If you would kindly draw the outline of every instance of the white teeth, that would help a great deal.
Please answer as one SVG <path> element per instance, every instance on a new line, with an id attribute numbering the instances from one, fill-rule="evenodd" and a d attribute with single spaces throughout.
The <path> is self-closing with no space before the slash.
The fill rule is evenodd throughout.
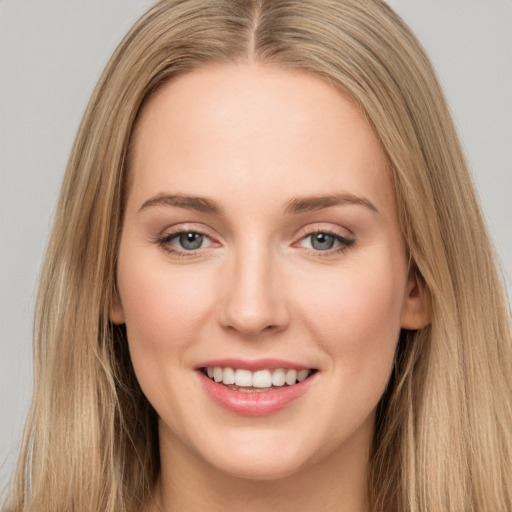
<path id="1" fill-rule="evenodd" d="M 309 370 L 301 370 L 297 372 L 297 381 L 300 382 L 301 382 L 306 379 L 309 373 Z"/>
<path id="2" fill-rule="evenodd" d="M 252 386 L 252 372 L 248 370 L 242 369 L 236 369 L 235 372 L 235 385 L 239 386 L 250 387 Z"/>
<path id="3" fill-rule="evenodd" d="M 272 386 L 277 387 L 281 387 L 286 384 L 290 386 L 303 381 L 310 375 L 312 370 L 304 369 L 300 370 L 279 368 L 274 370 L 266 369 L 258 370 L 254 372 L 244 369 L 235 369 L 228 367 L 224 368 L 220 367 L 207 367 L 206 370 L 208 377 L 218 383 L 222 383 L 226 385 L 235 385 L 239 387 L 249 388 L 270 389 Z"/>
<path id="4" fill-rule="evenodd" d="M 272 374 L 272 385 L 277 386 L 282 386 L 285 384 L 286 380 L 286 374 L 284 370 L 282 369 L 276 369 Z"/>
<path id="5" fill-rule="evenodd" d="M 286 376 L 286 382 L 288 385 L 292 385 L 296 383 L 297 377 L 297 371 L 293 369 L 291 369 L 287 371 Z"/>
<path id="6" fill-rule="evenodd" d="M 272 378 L 270 370 L 262 370 L 254 372 L 253 377 L 253 384 L 252 382 L 253 387 L 264 388 L 271 387 L 272 383 Z"/>
<path id="7" fill-rule="evenodd" d="M 213 377 L 216 383 L 217 382 L 221 382 L 223 379 L 223 369 L 219 367 L 216 367 L 214 368 Z"/>
<path id="8" fill-rule="evenodd" d="M 234 384 L 235 382 L 235 373 L 233 369 L 228 367 L 229 368 L 224 368 L 223 373 L 223 383 L 226 384 Z"/>

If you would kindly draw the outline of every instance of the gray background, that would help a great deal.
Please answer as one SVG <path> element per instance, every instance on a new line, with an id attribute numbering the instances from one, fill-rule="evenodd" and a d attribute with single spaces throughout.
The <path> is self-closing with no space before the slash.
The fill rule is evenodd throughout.
<path id="1" fill-rule="evenodd" d="M 37 278 L 60 183 L 73 139 L 88 98 L 101 71 L 114 47 L 132 23 L 151 4 L 149 0 L 0 0 L 0 488 L 5 484 L 13 466 L 31 390 L 31 326 Z M 510 295 L 512 285 L 512 0 L 388 0 L 411 26 L 428 51 L 441 78 L 472 168 L 484 211 L 503 266 Z"/>

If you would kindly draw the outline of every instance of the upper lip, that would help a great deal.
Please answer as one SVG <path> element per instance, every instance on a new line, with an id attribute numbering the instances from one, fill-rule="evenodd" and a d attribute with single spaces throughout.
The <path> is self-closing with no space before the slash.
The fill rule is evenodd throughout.
<path id="1" fill-rule="evenodd" d="M 309 365 L 305 365 L 297 362 L 273 358 L 266 358 L 251 360 L 236 358 L 225 358 L 221 359 L 210 360 L 202 362 L 195 366 L 195 369 L 198 369 L 210 367 L 220 367 L 224 368 L 228 367 L 236 369 L 244 369 L 252 371 L 267 369 L 276 369 L 280 368 L 285 369 L 295 369 L 299 370 L 306 369 L 314 369 Z"/>

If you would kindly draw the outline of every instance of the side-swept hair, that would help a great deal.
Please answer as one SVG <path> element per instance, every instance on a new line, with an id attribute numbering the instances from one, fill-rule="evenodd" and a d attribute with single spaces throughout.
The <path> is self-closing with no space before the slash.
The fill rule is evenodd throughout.
<path id="1" fill-rule="evenodd" d="M 5 508 L 11 512 L 74 511 L 135 512 L 147 498 L 159 471 L 156 415 L 137 384 L 127 351 L 125 330 L 109 323 L 109 313 L 115 293 L 116 258 L 127 185 L 130 139 L 137 115 L 147 98 L 162 84 L 205 63 L 255 61 L 271 66 L 302 70 L 333 84 L 360 106 L 384 149 L 393 175 L 401 227 L 408 252 L 427 291 L 433 321 L 425 329 L 401 333 L 392 377 L 378 410 L 368 486 L 374 512 L 406 511 L 417 512 L 512 512 L 512 349 L 509 308 L 456 131 L 434 72 L 422 48 L 403 21 L 382 0 L 164 0 L 155 5 L 130 30 L 110 60 L 89 102 L 69 160 L 41 278 L 35 327 L 35 370 L 34 395 L 12 496 Z"/>

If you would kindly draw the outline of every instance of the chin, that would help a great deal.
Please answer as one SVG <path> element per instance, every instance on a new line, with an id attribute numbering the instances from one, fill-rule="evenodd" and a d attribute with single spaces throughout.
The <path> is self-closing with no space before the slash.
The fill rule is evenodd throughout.
<path id="1" fill-rule="evenodd" d="M 281 440 L 270 440 L 257 436 L 249 443 L 227 443 L 222 446 L 229 446 L 230 450 L 209 450 L 201 455 L 203 460 L 218 471 L 224 474 L 244 479 L 265 481 L 282 479 L 301 472 L 305 468 L 321 457 L 320 450 L 315 450 L 313 446 L 308 450 L 306 445 L 297 438 L 294 444 L 292 435 L 288 437 L 288 442 Z"/>
<path id="2" fill-rule="evenodd" d="M 294 460 L 285 460 L 281 458 L 272 461 L 266 460 L 247 458 L 240 458 L 237 460 L 215 461 L 215 465 L 216 469 L 226 475 L 243 479 L 262 481 L 271 481 L 284 479 L 300 472 L 308 464 Z"/>

